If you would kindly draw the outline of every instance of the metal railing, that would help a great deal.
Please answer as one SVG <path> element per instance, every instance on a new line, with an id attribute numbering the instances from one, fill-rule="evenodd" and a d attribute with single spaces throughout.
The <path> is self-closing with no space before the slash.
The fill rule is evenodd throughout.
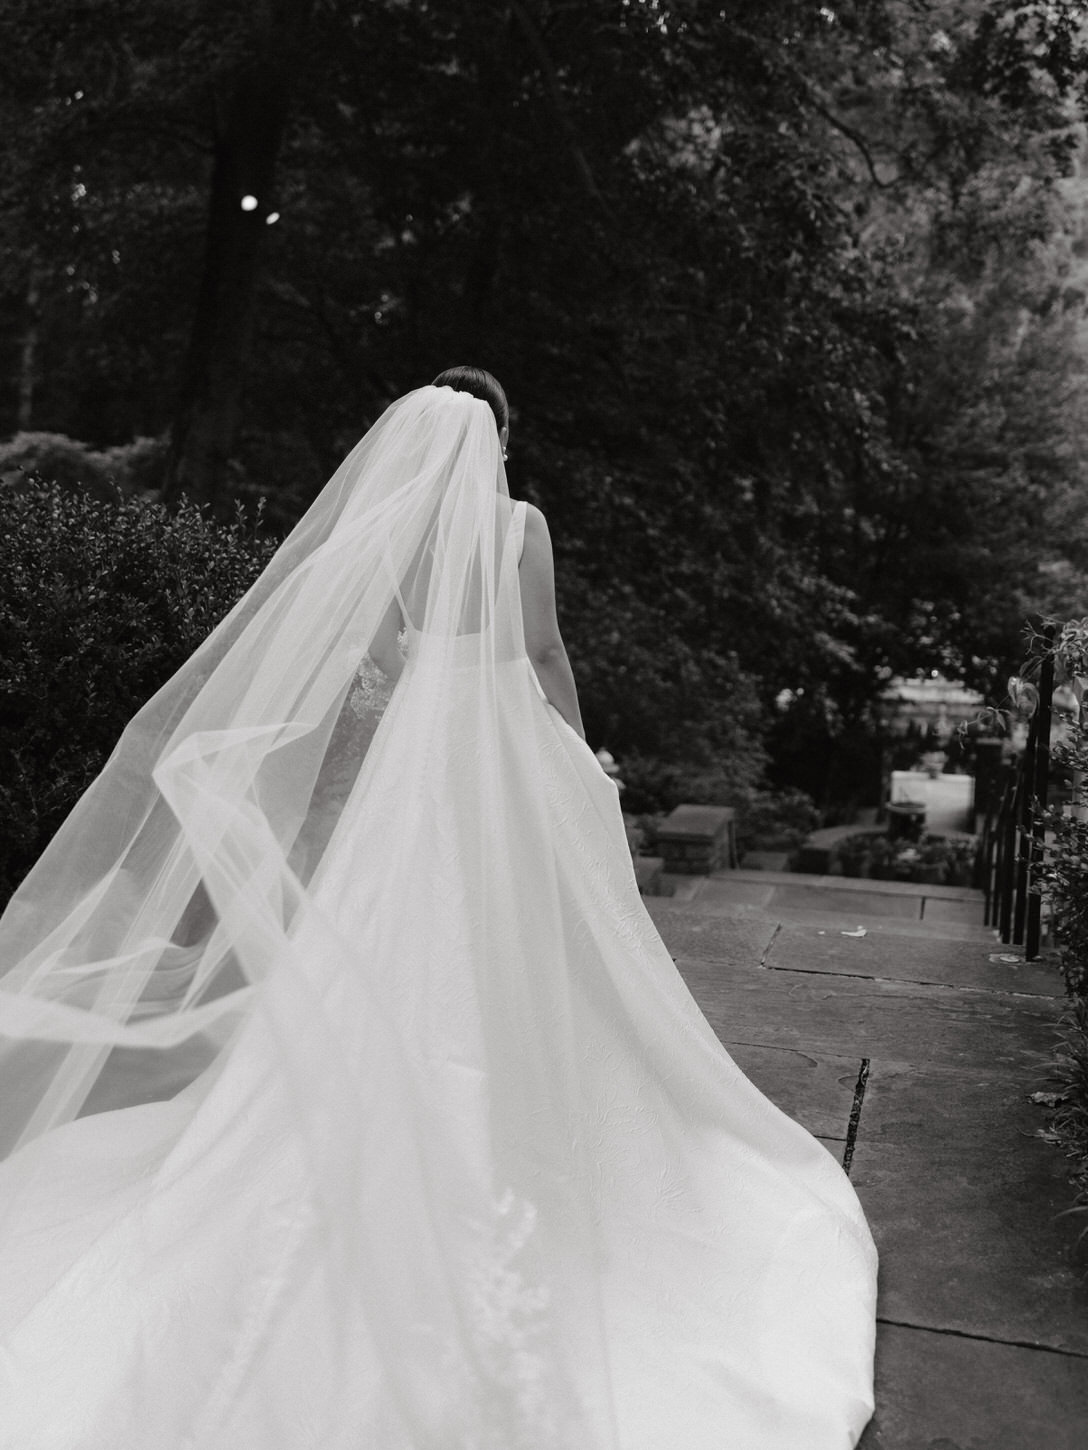
<path id="1" fill-rule="evenodd" d="M 1047 804 L 1050 769 L 1050 750 L 1054 672 L 1054 659 L 1048 647 L 1043 653 L 1039 669 L 1038 700 L 1031 717 L 1027 743 L 1019 759 L 1005 765 L 985 804 L 978 863 L 979 882 L 985 894 L 985 924 L 996 928 L 1003 943 L 1024 947 L 1025 960 L 1037 959 L 1041 945 L 1041 896 L 1031 888 L 1044 858 L 1044 824 L 1041 815 Z M 1053 631 L 1040 637 L 1049 645 Z"/>

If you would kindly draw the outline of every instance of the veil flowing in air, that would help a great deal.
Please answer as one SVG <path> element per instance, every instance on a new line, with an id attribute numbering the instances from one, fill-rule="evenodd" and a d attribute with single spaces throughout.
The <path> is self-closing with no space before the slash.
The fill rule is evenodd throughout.
<path id="1" fill-rule="evenodd" d="M 494 414 L 471 394 L 432 384 L 394 403 L 350 454 L 250 591 L 138 716 L 0 920 L 0 1446 L 3 1450 L 143 1450 L 148 1444 L 218 1450 L 710 1450 L 840 1450 L 855 1443 L 871 1411 L 876 1255 L 858 1200 L 835 1159 L 742 1076 L 693 1000 L 640 900 L 614 783 L 542 690 L 526 651 L 519 571 L 527 508 L 509 498 Z"/>
<path id="2" fill-rule="evenodd" d="M 415 1092 L 435 1068 L 403 1030 L 403 1002 L 415 991 L 411 893 L 427 898 L 424 859 L 437 831 L 471 878 L 471 941 L 451 903 L 444 949 L 464 995 L 529 882 L 511 879 L 520 852 L 508 835 L 535 828 L 502 798 L 511 674 L 529 706 L 541 707 L 523 661 L 516 529 L 491 408 L 468 393 L 431 385 L 395 402 L 344 461 L 260 578 L 192 657 L 132 720 L 106 766 L 13 898 L 0 926 L 0 1067 L 2 1147 L 7 1152 L 82 1114 L 205 1091 L 256 1008 L 276 1041 L 278 1083 L 302 1146 L 325 1228 L 339 1246 L 341 1277 L 382 1308 L 368 1332 L 365 1298 L 330 1296 L 345 1352 L 367 1332 L 406 1419 L 428 1445 L 464 1415 L 480 1381 L 509 1379 L 510 1343 L 497 1344 L 533 1297 L 488 1306 L 496 1263 L 530 1238 L 532 1210 L 503 1177 L 490 1120 L 499 1110 L 467 1092 L 461 1136 L 428 1132 Z M 425 1004 L 448 1056 L 487 1057 L 480 1015 L 455 1002 Z M 345 886 L 326 877 L 345 812 L 351 802 L 348 891 L 364 931 L 345 941 L 329 904 Z M 478 768 L 474 810 L 445 818 L 446 777 L 469 739 Z M 369 651 L 406 630 L 410 664 L 393 691 Z M 367 794 L 384 738 L 386 755 L 410 731 L 409 776 L 388 766 Z M 435 1265 L 435 1275 L 413 1278 L 396 1244 Z M 496 1445 L 516 1431 L 495 1389 Z M 537 1064 L 561 1099 L 562 1063 Z M 539 1394 L 510 1384 L 504 1393 L 529 1405 Z M 579 1210 L 572 1196 L 566 1222 L 577 1234 Z M 543 1434 L 545 1405 L 531 1410 Z"/>
<path id="3" fill-rule="evenodd" d="M 2 1044 L 0 1072 L 15 1053 L 23 1103 L 3 1108 L 4 1151 L 80 1113 L 111 1049 L 170 1048 L 200 1033 L 222 1041 L 248 1007 L 252 989 L 274 968 L 306 920 L 309 887 L 341 809 L 360 777 L 389 687 L 367 653 L 394 608 L 440 669 L 473 664 L 484 678 L 513 653 L 521 619 L 510 505 L 491 410 L 471 395 L 428 386 L 396 402 L 349 455 L 250 590 L 181 669 L 130 722 L 109 761 L 13 898 L 0 924 L 0 1027 L 6 1037 L 49 1043 L 33 1050 Z"/>

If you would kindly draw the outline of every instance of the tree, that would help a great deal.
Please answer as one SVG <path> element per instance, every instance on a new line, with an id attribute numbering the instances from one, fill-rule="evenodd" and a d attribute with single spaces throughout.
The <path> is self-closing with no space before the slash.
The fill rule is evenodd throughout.
<path id="1" fill-rule="evenodd" d="M 476 360 L 502 376 L 515 403 L 511 482 L 553 516 L 572 645 L 592 732 L 620 750 L 741 758 L 789 689 L 808 740 L 836 748 L 871 728 L 873 702 L 890 670 L 941 665 L 983 673 L 996 667 L 1018 607 L 1048 586 L 1037 565 L 1055 528 L 1079 528 L 1081 346 L 1075 303 L 1046 301 L 1069 271 L 1058 188 L 1073 162 L 1085 60 L 1075 4 L 954 5 L 953 0 L 852 0 L 836 5 L 597 0 L 281 2 L 285 29 L 271 33 L 272 8 L 98 0 L 93 32 L 73 0 L 16 5 L 0 24 L 37 59 L 1 106 L 24 118 L 22 156 L 0 142 L 0 202 L 19 240 L 3 306 L 21 319 L 32 267 L 41 279 L 41 424 L 81 433 L 97 446 L 173 424 L 174 483 L 209 497 L 266 495 L 274 519 L 289 524 L 343 450 L 392 397 L 457 361 Z M 251 145 L 265 158 L 261 182 L 232 175 L 229 160 Z M 257 76 L 268 108 L 230 109 Z M 27 156 L 52 185 L 39 193 L 20 166 Z M 286 34 L 293 35 L 290 95 L 281 76 Z M 253 213 L 240 210 L 241 187 L 259 199 Z"/>
<path id="2" fill-rule="evenodd" d="M 260 246 L 266 226 L 276 221 L 275 198 L 276 168 L 289 113 L 291 81 L 311 18 L 314 0 L 270 0 L 252 9 L 252 31 L 242 42 L 243 55 L 231 55 L 209 81 L 213 160 L 209 193 L 206 249 L 173 430 L 166 485 L 167 498 L 185 492 L 197 499 L 215 499 L 222 494 L 239 430 L 243 384 L 252 342 Z"/>

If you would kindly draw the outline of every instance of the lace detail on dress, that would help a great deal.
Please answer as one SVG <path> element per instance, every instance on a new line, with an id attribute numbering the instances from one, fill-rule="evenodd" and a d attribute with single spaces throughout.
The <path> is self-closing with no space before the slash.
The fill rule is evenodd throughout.
<path id="1" fill-rule="evenodd" d="M 359 776 L 361 765 L 392 696 L 395 683 L 365 654 L 359 664 L 353 682 L 337 718 L 315 785 L 307 822 L 296 843 L 291 858 L 294 869 L 304 881 L 309 880 L 322 857 L 349 796 Z M 398 637 L 398 647 L 404 652 L 405 630 Z"/>
<path id="2" fill-rule="evenodd" d="M 360 664 L 348 701 L 351 710 L 359 721 L 374 716 L 379 718 L 388 704 L 392 693 L 393 683 L 367 656 Z M 406 634 L 403 630 L 397 642 L 399 647 Z"/>
<path id="3" fill-rule="evenodd" d="M 471 1396 L 472 1409 L 463 1450 L 570 1450 L 572 1426 L 558 1408 L 563 1399 L 551 1382 L 555 1372 L 548 1351 L 551 1297 L 546 1285 L 532 1284 L 524 1261 L 535 1240 L 537 1217 L 536 1206 L 507 1189 L 495 1205 L 497 1217 L 493 1242 L 469 1270 L 467 1305 L 472 1319 L 470 1331 L 485 1381 L 491 1385 L 491 1392 L 480 1396 L 478 1385 Z M 456 1365 L 463 1366 L 463 1358 L 455 1356 Z"/>

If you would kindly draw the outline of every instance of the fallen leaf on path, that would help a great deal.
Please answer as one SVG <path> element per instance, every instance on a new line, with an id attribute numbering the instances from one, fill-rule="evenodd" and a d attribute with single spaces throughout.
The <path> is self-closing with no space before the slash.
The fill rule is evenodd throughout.
<path id="1" fill-rule="evenodd" d="M 1004 953 L 989 954 L 988 961 L 997 963 L 1018 964 L 1023 960 L 1018 954 Z"/>
<path id="2" fill-rule="evenodd" d="M 1062 1092 L 1037 1091 L 1027 1095 L 1027 1100 L 1034 1104 L 1052 1108 L 1067 1101 L 1069 1094 Z"/>

